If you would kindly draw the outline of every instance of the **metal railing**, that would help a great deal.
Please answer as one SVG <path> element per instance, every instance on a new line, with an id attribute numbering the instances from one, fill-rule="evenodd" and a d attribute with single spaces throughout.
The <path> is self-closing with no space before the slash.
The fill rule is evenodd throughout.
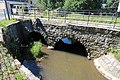
<path id="1" fill-rule="evenodd" d="M 31 9 L 29 10 L 26 12 L 25 12 L 22 10 L 17 10 L 16 14 L 10 16 L 13 18 L 16 16 L 19 16 L 23 18 L 27 17 L 30 18 L 47 18 L 48 21 L 53 20 L 62 20 L 64 23 L 69 22 L 74 22 L 78 23 L 82 25 L 91 26 L 103 26 L 115 28 L 116 27 L 120 27 L 120 19 L 118 16 L 117 18 L 117 13 L 103 12 L 105 11 L 95 10 L 82 10 L 71 12 L 73 11 L 66 11 L 52 10 L 53 11 L 48 10 L 42 11 L 44 10 L 35 9 Z M 4 12 L 3 14 L 5 14 Z M 5 16 L 4 17 L 5 19 Z"/>

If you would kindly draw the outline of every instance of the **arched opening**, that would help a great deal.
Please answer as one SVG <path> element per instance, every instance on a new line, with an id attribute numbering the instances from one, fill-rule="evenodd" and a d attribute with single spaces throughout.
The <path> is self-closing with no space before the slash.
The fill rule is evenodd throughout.
<path id="1" fill-rule="evenodd" d="M 25 41 L 24 39 L 24 44 L 23 45 L 25 46 L 22 46 L 20 51 L 22 52 L 20 53 L 23 53 L 22 57 L 23 55 L 23 60 L 27 60 L 32 59 L 34 60 L 36 58 L 32 55 L 34 54 L 31 54 L 28 50 L 28 49 L 30 45 L 30 43 L 34 42 L 35 41 L 41 41 L 41 43 L 44 43 L 42 44 L 47 45 L 47 43 L 44 38 L 40 33 L 33 31 L 34 32 L 30 32 L 26 37 L 27 37 Z"/>
<path id="2" fill-rule="evenodd" d="M 54 49 L 57 50 L 67 51 L 68 52 L 77 54 L 83 56 L 87 57 L 88 56 L 85 46 L 83 44 L 76 40 L 75 39 L 73 43 L 73 41 L 69 42 L 68 40 L 68 43 L 64 42 L 63 39 L 65 38 L 60 39 L 58 42 L 56 42 Z M 67 41 L 66 39 L 65 41 Z"/>
<path id="3" fill-rule="evenodd" d="M 28 38 L 27 41 L 28 39 L 28 43 L 35 41 L 39 41 L 40 39 L 41 43 L 42 43 L 46 45 L 47 45 L 47 43 L 44 38 L 40 33 L 34 31 L 30 33 L 29 34 L 27 38 Z"/>

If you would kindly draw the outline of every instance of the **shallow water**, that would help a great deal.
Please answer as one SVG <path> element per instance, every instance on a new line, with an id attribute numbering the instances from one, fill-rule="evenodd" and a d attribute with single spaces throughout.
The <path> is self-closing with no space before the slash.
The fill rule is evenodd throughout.
<path id="1" fill-rule="evenodd" d="M 42 51 L 50 55 L 49 56 L 47 59 L 45 59 L 40 63 L 42 68 L 43 68 L 43 71 L 41 73 L 43 77 L 43 80 L 108 80 L 100 74 L 96 69 L 91 59 L 90 62 L 88 59 L 84 57 L 79 55 L 66 52 L 60 51 L 48 50 L 45 48 L 44 47 Z"/>

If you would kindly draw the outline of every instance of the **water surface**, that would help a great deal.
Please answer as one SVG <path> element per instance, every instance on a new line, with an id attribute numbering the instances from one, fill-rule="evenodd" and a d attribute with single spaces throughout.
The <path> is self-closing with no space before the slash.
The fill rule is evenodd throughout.
<path id="1" fill-rule="evenodd" d="M 41 71 L 43 78 L 43 80 L 108 80 L 100 74 L 96 69 L 91 59 L 90 62 L 88 59 L 84 57 L 79 55 L 66 52 L 60 51 L 48 50 L 45 48 L 44 47 L 42 51 L 47 52 L 45 53 L 49 54 L 49 57 L 48 58 L 43 60 L 41 63 L 41 65 L 43 69 L 42 73 Z"/>

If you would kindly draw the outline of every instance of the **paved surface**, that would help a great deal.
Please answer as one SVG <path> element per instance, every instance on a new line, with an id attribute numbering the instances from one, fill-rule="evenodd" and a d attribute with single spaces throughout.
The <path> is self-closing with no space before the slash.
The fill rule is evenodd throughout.
<path id="1" fill-rule="evenodd" d="M 39 18 L 45 23 L 54 24 L 59 25 L 57 24 L 64 25 L 69 24 L 81 26 L 95 27 L 104 28 L 117 28 L 118 29 L 120 24 L 111 24 L 105 23 L 91 22 L 84 21 L 70 20 L 65 20 L 67 21 L 58 19 L 52 19 L 48 20 L 47 18 Z"/>
<path id="2" fill-rule="evenodd" d="M 106 77 L 110 80 L 120 80 L 120 62 L 119 61 L 115 59 L 113 54 L 107 54 L 109 55 L 105 55 L 101 57 L 94 60 L 94 63 L 97 69 Z"/>
<path id="3" fill-rule="evenodd" d="M 6 19 L 5 18 L 3 13 L 0 13 L 0 20 Z"/>

